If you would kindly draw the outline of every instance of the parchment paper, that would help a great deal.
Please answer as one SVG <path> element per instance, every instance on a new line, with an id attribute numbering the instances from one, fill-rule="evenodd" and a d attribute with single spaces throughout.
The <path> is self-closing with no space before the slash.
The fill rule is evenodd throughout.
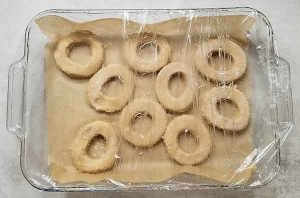
<path id="1" fill-rule="evenodd" d="M 123 182 L 158 182 L 169 180 L 176 175 L 176 181 L 192 181 L 200 176 L 182 174 L 177 176 L 181 173 L 189 173 L 226 183 L 245 182 L 251 175 L 255 167 L 248 167 L 246 158 L 253 150 L 251 124 L 245 131 L 237 134 L 231 134 L 207 125 L 202 118 L 200 110 L 203 94 L 214 85 L 203 78 L 196 70 L 194 60 L 194 55 L 200 40 L 218 36 L 226 27 L 226 33 L 233 39 L 239 42 L 246 49 L 247 43 L 243 34 L 252 27 L 253 18 L 247 16 L 205 17 L 199 17 L 189 21 L 183 18 L 174 19 L 150 25 L 141 25 L 131 21 L 125 21 L 121 19 L 103 19 L 82 23 L 76 23 L 57 16 L 45 16 L 36 21 L 42 32 L 49 38 L 49 42 L 46 46 L 45 63 L 45 76 L 48 122 L 48 148 L 50 173 L 53 179 L 58 182 L 63 183 L 78 181 L 83 181 L 92 183 L 106 179 L 110 179 Z M 71 160 L 71 145 L 80 128 L 93 121 L 98 120 L 110 122 L 120 132 L 117 124 L 119 113 L 108 114 L 95 111 L 87 102 L 86 93 L 88 79 L 76 79 L 68 76 L 59 70 L 53 57 L 56 43 L 60 38 L 78 30 L 88 30 L 96 34 L 105 47 L 105 60 L 104 67 L 111 63 L 120 63 L 125 64 L 122 48 L 124 41 L 130 33 L 151 32 L 166 36 L 172 48 L 171 61 L 183 61 L 194 71 L 194 75 L 197 81 L 195 88 L 197 95 L 192 109 L 185 113 L 195 115 L 209 130 L 214 142 L 212 153 L 208 159 L 196 166 L 183 166 L 178 164 L 168 156 L 162 141 L 148 149 L 136 148 L 119 136 L 120 147 L 117 161 L 112 169 L 96 174 L 79 173 L 73 166 Z M 135 87 L 134 98 L 147 97 L 157 101 L 154 89 L 156 74 L 139 75 L 133 71 Z M 249 84 L 251 80 L 247 73 L 236 83 L 239 89 L 244 92 L 250 101 L 251 88 Z M 168 121 L 181 114 L 175 114 L 168 112 Z M 76 54 L 78 60 L 83 59 L 84 51 Z M 177 90 L 181 89 L 179 83 L 171 88 Z"/>

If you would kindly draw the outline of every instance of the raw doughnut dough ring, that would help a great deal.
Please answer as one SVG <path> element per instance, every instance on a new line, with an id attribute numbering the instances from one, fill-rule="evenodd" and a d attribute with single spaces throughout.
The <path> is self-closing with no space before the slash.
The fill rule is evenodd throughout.
<path id="1" fill-rule="evenodd" d="M 192 104 L 194 96 L 193 83 L 193 77 L 191 72 L 187 67 L 185 64 L 179 62 L 175 62 L 169 64 L 162 69 L 159 73 L 157 77 L 155 86 L 156 92 L 156 94 L 161 104 L 166 108 L 171 111 L 178 112 L 183 112 L 187 110 Z M 183 93 L 178 97 L 173 96 L 170 91 L 169 88 L 169 81 L 172 76 L 173 75 L 177 73 L 179 73 L 183 75 L 185 82 L 185 88 Z"/>
<path id="2" fill-rule="evenodd" d="M 137 99 L 127 105 L 123 110 L 120 117 L 119 124 L 120 129 L 122 137 L 128 141 L 133 144 L 140 147 L 149 147 L 157 143 L 161 138 L 165 130 L 167 124 L 167 120 L 166 113 L 159 103 L 150 100 L 144 99 Z M 147 134 L 140 134 L 136 131 L 133 130 L 131 126 L 132 120 L 138 113 L 148 113 L 152 118 L 152 126 L 150 130 Z"/>
<path id="3" fill-rule="evenodd" d="M 96 121 L 87 125 L 81 129 L 72 146 L 72 160 L 73 164 L 80 172 L 89 173 L 98 173 L 104 170 L 111 168 L 115 161 L 115 156 L 118 150 L 118 142 L 116 132 L 114 128 L 108 123 L 100 121 Z M 97 159 L 93 159 L 89 157 L 87 153 L 87 149 L 89 145 L 94 137 L 98 136 L 99 135 L 104 136 L 106 143 L 106 147 L 107 147 L 106 151 L 101 158 Z"/>
<path id="4" fill-rule="evenodd" d="M 189 115 L 183 115 L 173 119 L 168 125 L 163 138 L 167 151 L 172 159 L 183 165 L 193 165 L 198 164 L 207 158 L 211 152 L 212 144 L 212 139 L 206 127 L 202 125 L 200 121 L 193 116 Z M 178 143 L 178 138 L 181 133 L 186 130 L 190 130 L 189 131 L 196 139 L 198 144 L 196 149 L 191 152 L 186 152 L 181 149 Z"/>
<path id="5" fill-rule="evenodd" d="M 97 40 L 95 36 L 91 33 L 87 31 L 81 31 L 79 32 L 75 32 L 61 39 L 58 43 L 56 48 L 54 52 L 54 57 L 56 61 L 57 65 L 62 71 L 71 76 L 81 78 L 88 77 L 95 73 L 102 65 L 104 56 L 104 52 L 103 47 L 101 42 Z M 77 43 L 82 44 L 89 44 L 91 51 L 91 57 L 89 62 L 86 66 L 79 63 L 72 61 L 69 57 L 72 44 L 73 45 Z"/>
<path id="6" fill-rule="evenodd" d="M 195 57 L 195 62 L 198 69 L 202 74 L 210 79 L 210 80 L 223 83 L 229 83 L 237 80 L 246 72 L 247 64 L 247 60 L 246 55 L 242 48 L 236 43 L 228 39 L 224 41 L 219 39 L 212 39 L 207 41 L 207 45 L 202 48 L 197 50 Z M 209 64 L 209 58 L 213 52 L 220 52 L 220 49 L 231 56 L 233 61 L 228 70 L 222 71 L 217 70 Z"/>
<path id="7" fill-rule="evenodd" d="M 227 86 L 223 87 L 216 87 L 210 90 L 206 95 L 202 110 L 203 115 L 210 124 L 218 128 L 223 129 L 230 131 L 240 131 L 247 127 L 250 119 L 250 115 L 251 111 L 249 103 L 247 99 L 244 94 L 235 87 L 230 87 Z M 223 99 L 227 99 L 233 102 L 237 107 L 239 111 L 239 116 L 236 118 L 231 118 L 225 117 L 218 112 L 217 107 L 217 103 Z"/>
<path id="8" fill-rule="evenodd" d="M 160 69 L 168 63 L 170 56 L 171 52 L 171 48 L 166 38 L 163 37 L 159 35 L 155 35 L 151 33 L 143 33 L 140 35 L 134 34 L 128 37 L 130 38 L 125 42 L 124 50 L 125 58 L 126 63 L 134 70 L 140 73 L 148 73 L 155 72 Z M 147 60 L 138 56 L 137 52 L 139 47 L 147 44 L 149 43 L 153 43 L 156 47 L 157 45 L 157 54 L 155 57 L 155 62 Z"/>
<path id="9" fill-rule="evenodd" d="M 122 65 L 115 64 L 111 64 L 99 70 L 90 80 L 88 85 L 87 96 L 89 102 L 91 106 L 98 110 L 109 112 L 113 112 L 117 111 L 121 109 L 126 105 L 133 93 L 134 87 L 131 73 L 127 67 Z M 122 83 L 122 89 L 120 93 L 116 96 L 108 96 L 103 93 L 101 89 L 105 83 L 115 77 L 119 78 Z"/>

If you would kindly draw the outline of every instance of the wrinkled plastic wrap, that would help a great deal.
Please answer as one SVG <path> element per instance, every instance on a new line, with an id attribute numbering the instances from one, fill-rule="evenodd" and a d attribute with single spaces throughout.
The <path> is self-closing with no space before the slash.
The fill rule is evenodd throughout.
<path id="1" fill-rule="evenodd" d="M 289 133 L 293 124 L 289 66 L 287 62 L 277 56 L 274 51 L 272 29 L 264 15 L 250 8 L 233 8 L 227 9 L 177 10 L 155 10 L 69 11 L 57 10 L 44 12 L 37 16 L 28 27 L 26 34 L 25 57 L 11 66 L 10 75 L 10 89 L 9 96 L 8 129 L 20 137 L 22 144 L 21 163 L 23 172 L 29 182 L 40 189 L 66 191 L 97 190 L 143 190 L 166 189 L 171 190 L 221 187 L 236 188 L 248 188 L 267 184 L 276 174 L 280 166 L 280 146 Z M 105 135 L 89 136 L 86 134 L 94 130 L 88 125 L 96 121 L 109 124 L 110 128 Z M 101 157 L 106 158 L 109 152 L 113 156 L 106 160 L 106 168 L 95 168 L 91 171 L 82 167 L 86 162 L 103 164 Z M 16 88 L 23 85 L 22 100 L 12 100 L 17 93 Z M 94 61 L 97 68 L 91 70 L 81 68 Z M 61 50 L 59 45 L 68 38 L 74 39 Z M 24 110 L 20 115 L 15 115 L 18 110 L 16 103 Z M 72 62 L 71 67 L 66 67 L 65 57 Z M 97 129 L 95 133 L 102 133 L 105 129 Z M 154 142 L 154 137 L 157 133 L 161 133 Z M 118 74 L 107 76 L 112 71 Z M 175 134 L 174 143 L 170 140 Z M 221 95 L 219 99 L 214 100 L 217 95 Z M 174 130 L 178 126 L 180 131 Z"/>

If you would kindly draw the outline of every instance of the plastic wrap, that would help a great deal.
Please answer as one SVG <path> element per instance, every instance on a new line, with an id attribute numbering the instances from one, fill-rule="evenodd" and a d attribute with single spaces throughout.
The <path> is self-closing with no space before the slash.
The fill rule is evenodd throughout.
<path id="1" fill-rule="evenodd" d="M 36 16 L 28 26 L 26 34 L 24 57 L 11 66 L 8 99 L 8 130 L 17 135 L 22 142 L 21 167 L 25 176 L 30 183 L 39 189 L 59 191 L 113 190 L 172 190 L 222 187 L 231 188 L 250 188 L 266 184 L 276 175 L 280 166 L 280 146 L 289 133 L 293 125 L 293 121 L 289 67 L 288 63 L 274 53 L 272 28 L 264 15 L 254 9 L 246 8 L 224 9 L 166 10 L 53 10 L 44 12 Z"/>

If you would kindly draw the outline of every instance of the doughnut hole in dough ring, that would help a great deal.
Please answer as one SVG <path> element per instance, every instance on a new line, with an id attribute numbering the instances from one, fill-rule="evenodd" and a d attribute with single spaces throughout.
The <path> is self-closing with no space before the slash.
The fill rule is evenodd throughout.
<path id="1" fill-rule="evenodd" d="M 99 111 L 109 112 L 113 112 L 121 110 L 127 103 L 133 94 L 134 86 L 131 73 L 127 67 L 122 65 L 116 64 L 111 64 L 99 70 L 90 80 L 88 84 L 87 95 L 88 100 L 91 106 L 95 109 Z M 122 84 L 122 88 L 120 92 L 115 96 L 109 96 L 105 94 L 101 91 L 103 86 L 108 82 L 114 78 L 118 78 Z"/>
<path id="2" fill-rule="evenodd" d="M 240 131 L 246 128 L 250 120 L 251 111 L 249 103 L 245 95 L 235 87 L 223 86 L 221 87 L 216 87 L 207 92 L 204 101 L 202 108 L 202 113 L 204 117 L 208 122 L 210 124 L 218 128 L 223 129 L 229 131 Z M 237 116 L 233 116 L 229 117 L 221 115 L 218 111 L 217 107 L 218 103 L 225 99 L 234 103 L 238 110 Z"/>
<path id="3" fill-rule="evenodd" d="M 83 78 L 88 77 L 95 73 L 102 65 L 104 57 L 104 52 L 102 44 L 91 32 L 85 31 L 79 31 L 70 34 L 62 38 L 58 43 L 56 48 L 54 52 L 54 57 L 57 64 L 58 68 L 70 76 L 79 78 Z M 89 62 L 84 64 L 71 60 L 70 55 L 71 51 L 74 47 L 80 45 L 86 45 L 90 47 L 91 52 L 91 56 Z"/>
<path id="4" fill-rule="evenodd" d="M 95 121 L 85 126 L 81 129 L 72 145 L 72 153 L 71 155 L 73 164 L 79 172 L 90 173 L 98 173 L 102 171 L 106 170 L 112 167 L 115 161 L 116 156 L 118 151 L 118 141 L 115 129 L 108 123 L 100 121 Z M 106 145 L 106 151 L 101 157 L 96 159 L 89 157 L 88 152 L 88 148 L 93 141 L 93 138 L 99 137 L 97 136 L 101 136 L 105 139 Z"/>
<path id="5" fill-rule="evenodd" d="M 245 53 L 241 47 L 236 43 L 228 39 L 225 40 L 221 39 L 211 39 L 207 41 L 200 45 L 200 46 L 196 52 L 195 57 L 195 62 L 197 67 L 201 74 L 205 76 L 212 81 L 216 82 L 225 83 L 229 83 L 237 80 L 243 76 L 246 71 L 247 65 L 247 58 Z M 225 62 L 226 54 L 230 61 L 231 61 L 230 65 L 228 69 L 223 69 L 224 67 L 222 64 L 220 69 L 217 69 L 210 65 L 210 59 L 214 53 L 217 53 L 222 62 L 226 63 Z"/>
<path id="6" fill-rule="evenodd" d="M 156 34 L 150 33 L 143 33 L 139 34 L 134 34 L 130 35 L 128 39 L 125 41 L 124 52 L 125 60 L 128 65 L 134 70 L 140 73 L 148 73 L 155 72 L 159 70 L 168 63 L 170 58 L 171 52 L 171 48 L 169 44 L 167 39 L 162 36 Z M 139 54 L 140 51 L 148 47 L 155 48 L 148 55 L 147 57 L 140 57 Z"/>
<path id="7" fill-rule="evenodd" d="M 167 118 L 165 110 L 161 106 L 160 104 L 154 101 L 147 99 L 136 99 L 127 105 L 123 110 L 120 116 L 119 125 L 122 137 L 134 145 L 140 147 L 150 147 L 160 141 L 163 134 L 165 130 L 167 123 Z M 140 113 L 142 113 L 150 115 L 152 119 L 152 125 L 150 129 L 145 135 L 140 132 L 145 129 L 142 128 L 133 130 L 132 123 L 133 119 Z"/>
<path id="8" fill-rule="evenodd" d="M 176 62 L 169 64 L 162 69 L 159 73 L 157 77 L 155 86 L 156 94 L 161 104 L 167 109 L 174 112 L 183 112 L 187 110 L 192 105 L 194 97 L 193 80 L 192 70 L 187 67 L 184 63 Z M 169 86 L 169 82 L 173 76 L 174 78 L 175 76 L 176 75 L 180 75 L 178 74 L 182 75 L 185 85 L 183 93 L 178 97 L 174 96 L 170 91 Z"/>
<path id="9" fill-rule="evenodd" d="M 169 123 L 165 132 L 163 136 L 163 140 L 165 144 L 167 151 L 171 158 L 178 162 L 179 164 L 186 165 L 194 165 L 198 164 L 207 158 L 211 152 L 212 148 L 212 139 L 207 128 L 201 124 L 199 120 L 193 116 L 189 115 L 181 115 L 183 116 L 176 117 Z M 194 150 L 190 152 L 186 152 L 180 148 L 178 141 L 179 141 L 179 136 L 183 133 L 187 131 L 191 133 L 197 141 L 197 146 Z"/>

